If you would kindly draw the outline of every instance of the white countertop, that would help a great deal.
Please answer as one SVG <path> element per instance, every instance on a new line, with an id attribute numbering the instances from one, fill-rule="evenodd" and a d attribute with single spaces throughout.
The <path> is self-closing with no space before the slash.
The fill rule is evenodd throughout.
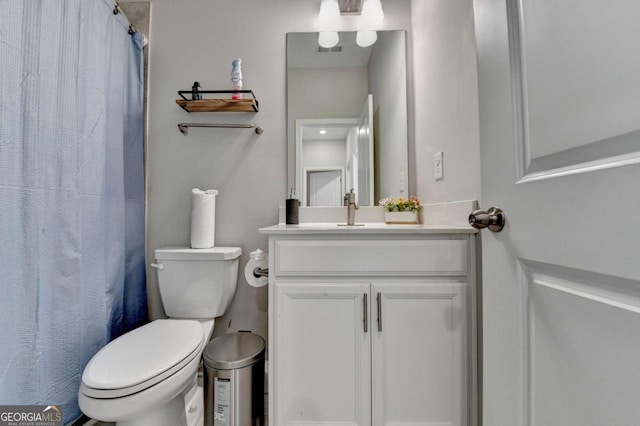
<path id="1" fill-rule="evenodd" d="M 377 206 L 364 206 L 356 211 L 355 223 L 363 226 L 338 226 L 344 224 L 347 217 L 347 207 L 300 207 L 299 212 L 300 225 L 285 225 L 285 207 L 279 207 L 279 224 L 258 229 L 261 234 L 272 235 L 291 235 L 314 234 L 342 235 L 349 234 L 355 235 L 378 234 L 474 234 L 479 231 L 468 225 L 468 214 L 477 208 L 477 202 L 473 200 L 451 202 L 423 205 L 420 220 L 424 224 L 414 225 L 384 224 L 384 208 Z"/>
<path id="2" fill-rule="evenodd" d="M 386 224 L 383 222 L 369 222 L 352 226 L 348 226 L 335 223 L 302 223 L 298 225 L 293 225 L 279 224 L 259 229 L 259 233 L 270 235 L 283 235 L 290 234 L 294 235 L 307 234 L 441 234 L 445 233 L 452 234 L 460 234 L 464 233 L 471 234 L 479 231 L 469 226 L 441 225 L 408 225 Z"/>

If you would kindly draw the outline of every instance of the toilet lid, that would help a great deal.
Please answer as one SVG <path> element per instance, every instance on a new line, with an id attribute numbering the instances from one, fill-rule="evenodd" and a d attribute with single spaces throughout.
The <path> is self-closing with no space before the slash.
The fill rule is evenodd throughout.
<path id="1" fill-rule="evenodd" d="M 100 350 L 87 365 L 82 376 L 82 382 L 85 395 L 100 397 L 114 397 L 126 395 L 143 390 L 163 380 L 178 371 L 200 353 L 204 341 L 203 329 L 198 321 L 164 319 L 166 320 L 157 320 L 125 334 L 112 341 Z"/>

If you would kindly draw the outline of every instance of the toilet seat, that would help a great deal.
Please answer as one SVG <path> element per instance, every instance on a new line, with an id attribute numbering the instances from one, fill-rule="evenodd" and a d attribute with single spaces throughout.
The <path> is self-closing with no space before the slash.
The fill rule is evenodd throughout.
<path id="1" fill-rule="evenodd" d="M 82 377 L 81 392 L 88 397 L 103 399 L 119 398 L 145 390 L 173 375 L 200 354 L 205 342 L 202 326 L 198 321 L 165 319 L 154 321 L 119 337 L 108 344 L 97 353 L 86 366 Z"/>

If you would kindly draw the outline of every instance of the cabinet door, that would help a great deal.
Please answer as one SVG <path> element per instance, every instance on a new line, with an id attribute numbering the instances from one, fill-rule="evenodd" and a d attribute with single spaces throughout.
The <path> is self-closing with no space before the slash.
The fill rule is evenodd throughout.
<path id="1" fill-rule="evenodd" d="M 373 372 L 372 382 L 373 392 L 373 424 L 377 426 L 402 424 L 440 426 L 466 426 L 468 421 L 467 394 L 467 334 L 466 283 L 406 283 L 377 283 L 372 286 Z"/>
<path id="2" fill-rule="evenodd" d="M 370 381 L 371 377 L 370 345 L 371 325 L 366 317 L 368 329 L 364 331 L 369 291 L 369 283 L 306 283 L 302 284 L 276 283 L 276 293 L 275 342 L 275 396 L 275 426 L 308 425 L 370 425 L 371 407 Z"/>

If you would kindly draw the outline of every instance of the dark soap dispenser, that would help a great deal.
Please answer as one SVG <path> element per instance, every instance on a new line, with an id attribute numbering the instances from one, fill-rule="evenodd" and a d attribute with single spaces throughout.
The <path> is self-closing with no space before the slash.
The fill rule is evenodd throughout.
<path id="1" fill-rule="evenodd" d="M 286 224 L 299 224 L 299 212 L 300 202 L 295 196 L 295 192 L 293 188 L 291 188 L 289 197 L 286 201 L 286 210 L 285 214 L 286 218 Z"/>

